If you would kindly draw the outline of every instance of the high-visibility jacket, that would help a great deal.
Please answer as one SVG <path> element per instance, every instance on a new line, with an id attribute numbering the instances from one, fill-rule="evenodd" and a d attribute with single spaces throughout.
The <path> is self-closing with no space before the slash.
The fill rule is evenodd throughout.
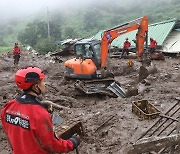
<path id="1" fill-rule="evenodd" d="M 20 96 L 19 96 L 15 99 L 9 102 L 2 108 L 1 113 L 1 119 L 3 128 L 10 142 L 12 148 L 13 154 L 48 154 L 54 152 L 68 152 L 73 150 L 74 148 L 73 143 L 69 140 L 64 140 L 60 138 L 55 137 L 55 135 L 53 131 L 52 121 L 50 116 L 46 109 L 41 106 L 41 102 L 39 101 L 37 97 L 28 94 L 24 94 Z"/>
<path id="2" fill-rule="evenodd" d="M 150 48 L 156 48 L 157 44 L 156 40 L 152 40 L 154 41 L 150 41 Z"/>
<path id="3" fill-rule="evenodd" d="M 124 44 L 123 49 L 130 49 L 128 48 L 132 45 L 131 44 L 129 41 L 125 41 Z"/>
<path id="4" fill-rule="evenodd" d="M 16 46 L 18 47 L 14 47 L 13 50 L 13 54 L 15 55 L 20 54 L 20 47 Z"/>

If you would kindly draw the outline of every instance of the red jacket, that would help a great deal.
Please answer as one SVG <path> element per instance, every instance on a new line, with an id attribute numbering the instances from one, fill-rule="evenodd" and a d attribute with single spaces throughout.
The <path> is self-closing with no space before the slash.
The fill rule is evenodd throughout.
<path id="1" fill-rule="evenodd" d="M 123 49 L 129 49 L 129 48 L 131 45 L 132 44 L 128 41 L 126 41 L 125 40 Z"/>
<path id="2" fill-rule="evenodd" d="M 154 41 L 150 41 L 150 48 L 156 48 L 157 44 L 156 40 L 152 40 Z"/>
<path id="3" fill-rule="evenodd" d="M 19 54 L 20 54 L 20 47 L 16 46 L 18 47 L 14 47 L 13 49 L 13 53 L 14 55 Z"/>
<path id="4" fill-rule="evenodd" d="M 50 116 L 48 112 L 43 108 L 37 98 L 31 95 L 27 94 L 24 94 L 7 103 L 6 104 L 1 111 L 1 115 L 2 125 L 4 130 L 7 135 L 11 145 L 13 152 L 13 154 L 48 154 L 54 152 L 68 152 L 73 150 L 74 149 L 73 144 L 70 140 L 65 140 L 56 138 L 53 131 L 52 121 Z"/>

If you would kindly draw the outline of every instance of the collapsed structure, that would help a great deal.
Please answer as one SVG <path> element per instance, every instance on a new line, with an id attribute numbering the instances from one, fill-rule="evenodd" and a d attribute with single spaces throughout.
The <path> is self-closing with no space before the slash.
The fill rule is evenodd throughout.
<path id="1" fill-rule="evenodd" d="M 176 19 L 170 19 L 172 20 L 163 21 L 158 23 L 150 24 L 148 27 L 148 41 L 151 36 L 153 38 L 157 41 L 158 45 L 158 49 L 163 51 L 165 53 L 180 53 L 180 20 Z M 129 40 L 133 40 L 135 39 L 135 35 L 137 31 L 133 31 L 117 38 L 112 42 L 112 46 L 122 48 L 123 43 L 125 39 L 125 38 L 129 38 Z M 93 38 L 96 39 L 100 39 L 103 31 L 99 31 Z M 135 49 L 135 45 L 133 41 L 131 41 L 132 47 L 133 49 L 133 45 Z M 149 41 L 148 44 L 149 46 Z"/>

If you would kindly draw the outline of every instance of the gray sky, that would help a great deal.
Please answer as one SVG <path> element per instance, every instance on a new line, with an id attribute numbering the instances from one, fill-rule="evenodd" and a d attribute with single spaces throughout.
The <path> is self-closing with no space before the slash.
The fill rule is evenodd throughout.
<path id="1" fill-rule="evenodd" d="M 60 10 L 64 8 L 67 10 L 70 10 L 76 8 L 84 7 L 90 4 L 93 8 L 92 4 L 96 5 L 97 3 L 100 7 L 102 4 L 102 6 L 106 3 L 108 3 L 108 7 L 111 4 L 121 3 L 123 7 L 124 2 L 125 3 L 132 4 L 132 2 L 144 1 L 149 2 L 146 0 L 0 0 L 0 21 L 2 24 L 2 21 L 7 21 L 10 19 L 25 17 L 27 17 L 27 18 L 36 14 L 42 13 L 46 14 L 47 12 L 47 6 L 49 10 L 52 14 L 56 9 Z M 149 0 L 151 1 L 155 1 L 157 0 Z M 162 1 L 163 0 L 159 0 L 157 1 Z"/>
<path id="2" fill-rule="evenodd" d="M 53 10 L 58 8 L 59 9 L 65 8 L 78 7 L 86 4 L 95 0 L 0 0 L 0 20 L 5 19 L 15 18 L 25 16 L 27 16 L 41 12 L 42 13 L 47 11 L 47 6 L 49 10 L 49 11 L 53 11 Z"/>

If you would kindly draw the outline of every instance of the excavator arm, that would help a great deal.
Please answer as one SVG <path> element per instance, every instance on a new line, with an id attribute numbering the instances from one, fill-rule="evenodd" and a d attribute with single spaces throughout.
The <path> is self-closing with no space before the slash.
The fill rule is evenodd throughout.
<path id="1" fill-rule="evenodd" d="M 101 66 L 102 68 L 106 67 L 106 64 L 108 53 L 109 44 L 117 37 L 129 32 L 136 30 L 138 30 L 137 34 L 136 35 L 136 44 L 137 52 L 138 56 L 142 56 L 142 54 L 144 50 L 144 44 L 145 40 L 147 42 L 148 24 L 148 18 L 149 17 L 145 16 L 144 17 L 137 19 L 119 26 L 113 28 L 105 31 L 102 37 L 101 44 Z"/>

